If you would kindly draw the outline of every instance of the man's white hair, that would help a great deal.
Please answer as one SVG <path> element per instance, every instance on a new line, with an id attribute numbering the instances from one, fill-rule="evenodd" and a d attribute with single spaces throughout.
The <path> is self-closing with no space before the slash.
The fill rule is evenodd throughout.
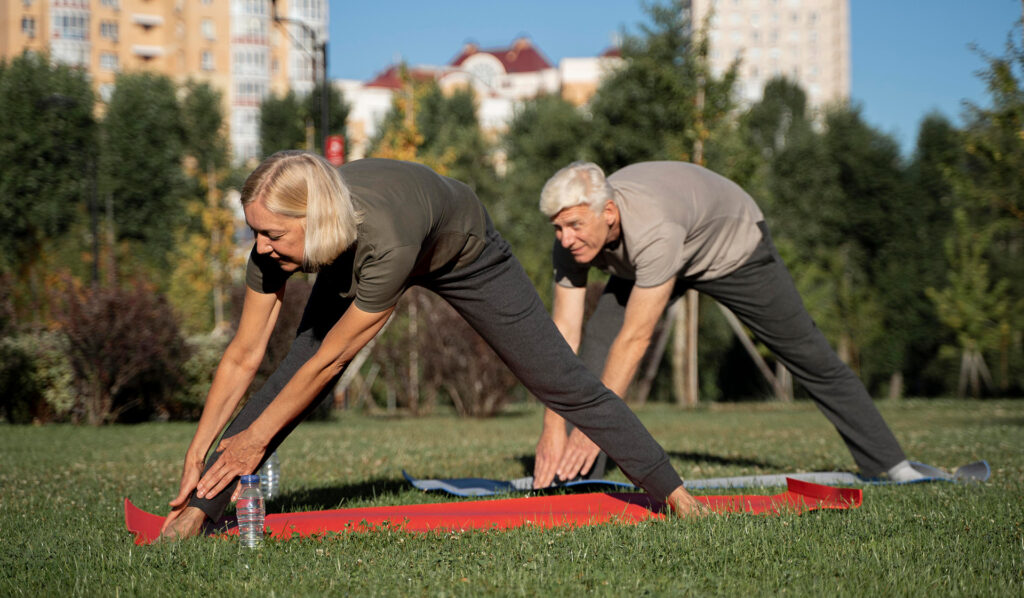
<path id="1" fill-rule="evenodd" d="M 606 202 L 613 199 L 613 192 L 605 177 L 603 170 L 593 162 L 573 162 L 555 173 L 546 183 L 541 193 L 539 208 L 547 217 L 552 218 L 564 209 L 584 204 L 589 205 L 595 213 L 601 212 Z"/>

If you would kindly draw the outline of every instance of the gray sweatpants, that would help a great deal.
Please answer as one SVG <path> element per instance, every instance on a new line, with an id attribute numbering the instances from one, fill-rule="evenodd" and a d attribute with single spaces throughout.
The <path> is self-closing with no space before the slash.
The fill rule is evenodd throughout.
<path id="1" fill-rule="evenodd" d="M 736 271 L 714 280 L 697 282 L 680 279 L 675 286 L 670 303 L 692 288 L 713 298 L 728 308 L 771 350 L 808 392 L 819 408 L 837 429 L 863 474 L 873 476 L 884 472 L 906 458 L 903 451 L 859 379 L 837 356 L 806 310 L 790 275 L 772 241 L 765 223 L 761 222 L 762 239 L 749 259 Z M 580 357 L 590 370 L 600 375 L 611 344 L 623 324 L 626 304 L 634 282 L 613 276 L 606 285 L 597 307 L 587 322 L 580 349 Z M 587 478 L 598 479 L 604 475 L 606 456 L 602 454 Z"/>
<path id="2" fill-rule="evenodd" d="M 580 361 L 558 331 L 526 274 L 506 243 L 488 222 L 487 242 L 481 255 L 471 264 L 455 270 L 409 282 L 435 292 L 449 303 L 489 344 L 530 392 L 546 405 L 581 429 L 617 462 L 627 477 L 658 499 L 663 499 L 682 483 L 665 452 L 621 399 L 608 389 Z M 350 300 L 340 298 L 335 282 L 322 276 L 317 279 L 304 312 L 297 336 L 289 352 L 264 386 L 254 393 L 229 425 L 224 436 L 229 438 L 247 428 L 271 402 L 294 374 L 316 351 L 325 335 L 350 305 Z M 214 499 L 191 499 L 189 505 L 201 508 L 213 521 L 221 516 L 236 484 L 231 484 Z M 298 418 L 276 436 L 266 450 L 267 456 L 315 406 L 328 395 L 333 383 L 328 389 Z M 216 460 L 220 453 L 215 453 L 207 460 L 207 470 Z"/>

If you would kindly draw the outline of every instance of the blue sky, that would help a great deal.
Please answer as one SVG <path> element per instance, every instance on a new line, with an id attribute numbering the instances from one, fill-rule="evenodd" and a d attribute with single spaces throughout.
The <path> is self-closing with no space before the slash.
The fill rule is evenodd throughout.
<path id="1" fill-rule="evenodd" d="M 985 65 L 983 59 L 968 47 L 973 43 L 990 54 L 1001 54 L 1009 32 L 1020 33 L 1021 0 L 851 0 L 852 98 L 861 105 L 866 121 L 897 138 L 906 153 L 911 152 L 920 119 L 935 109 L 959 124 L 963 100 L 986 103 L 983 83 L 975 73 Z M 333 0 L 331 4 L 331 26 L 328 63 L 331 78 L 367 79 L 400 59 L 412 64 L 444 64 L 452 59 L 466 42 L 473 41 L 484 47 L 503 46 L 522 35 L 529 36 L 553 64 L 566 57 L 596 55 L 609 46 L 619 31 L 637 32 L 639 23 L 649 22 L 638 0 L 523 0 L 499 2 L 456 0 L 393 0 L 373 2 Z"/>

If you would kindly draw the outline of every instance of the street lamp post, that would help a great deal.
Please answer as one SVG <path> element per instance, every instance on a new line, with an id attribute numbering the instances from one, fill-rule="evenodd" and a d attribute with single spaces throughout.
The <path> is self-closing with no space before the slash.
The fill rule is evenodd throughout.
<path id="1" fill-rule="evenodd" d="M 309 35 L 313 42 L 314 51 L 320 53 L 319 70 L 317 66 L 317 58 L 315 53 L 309 53 L 314 65 L 314 90 L 318 70 L 321 76 L 321 95 L 320 100 L 322 145 L 320 149 L 324 156 L 327 152 L 327 142 L 330 112 L 329 105 L 329 95 L 327 71 L 327 44 L 326 40 L 321 41 L 315 29 L 303 21 L 286 17 L 279 17 L 277 9 L 277 0 L 272 0 L 272 17 L 275 23 L 288 24 L 297 24 Z M 305 47 L 296 43 L 305 51 Z"/>

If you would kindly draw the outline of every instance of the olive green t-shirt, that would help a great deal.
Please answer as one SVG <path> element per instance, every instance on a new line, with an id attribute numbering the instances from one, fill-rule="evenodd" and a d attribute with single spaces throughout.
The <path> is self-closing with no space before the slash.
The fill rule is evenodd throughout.
<path id="1" fill-rule="evenodd" d="M 590 264 L 577 264 L 569 252 L 556 241 L 552 250 L 556 283 L 566 287 L 585 287 L 589 267 L 596 267 L 618 277 L 634 281 L 638 287 L 653 287 L 678 277 L 701 281 L 722 277 L 739 268 L 752 254 L 762 236 L 757 224 L 764 218 L 753 199 L 740 187 L 728 179 L 700 166 L 683 162 L 662 161 L 640 163 L 625 167 L 608 177 L 620 215 L 621 234 L 618 240 L 605 247 Z"/>
<path id="2" fill-rule="evenodd" d="M 338 277 L 341 297 L 354 298 L 355 304 L 364 311 L 375 313 L 394 306 L 405 289 L 420 278 L 461 267 L 474 261 L 485 247 L 486 215 L 483 205 L 467 185 L 436 173 L 428 167 L 416 163 L 383 159 L 362 159 L 341 166 L 338 170 L 351 195 L 354 208 L 362 215 L 362 222 L 358 225 L 356 242 L 331 263 L 320 270 L 317 277 Z M 253 247 L 246 272 L 247 286 L 261 293 L 275 293 L 288 278 L 273 259 L 257 254 Z"/>

